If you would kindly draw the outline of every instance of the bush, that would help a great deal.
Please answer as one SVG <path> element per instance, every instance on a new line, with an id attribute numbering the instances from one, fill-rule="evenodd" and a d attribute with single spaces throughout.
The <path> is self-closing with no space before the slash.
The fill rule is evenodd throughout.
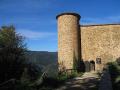
<path id="1" fill-rule="evenodd" d="M 114 90 L 119 90 L 120 86 L 120 67 L 118 63 L 116 62 L 111 62 L 113 63 L 108 63 L 109 71 L 111 76 L 113 87 Z"/>
<path id="2" fill-rule="evenodd" d="M 49 88 L 47 87 L 56 88 L 64 84 L 66 80 L 73 78 L 77 76 L 81 76 L 84 74 L 82 73 L 77 73 L 77 71 L 73 71 L 70 73 L 64 72 L 60 74 L 57 75 L 59 76 L 53 77 L 47 77 L 43 78 L 43 81 L 41 85 L 39 86 L 42 87 L 46 87 Z"/>
<path id="3" fill-rule="evenodd" d="M 120 57 L 116 59 L 116 61 L 118 64 L 119 66 L 120 64 Z"/>
<path id="4" fill-rule="evenodd" d="M 24 68 L 25 55 L 26 47 L 24 43 L 24 38 L 22 36 L 15 32 L 15 28 L 12 26 L 5 26 L 1 28 L 0 29 L 0 83 L 2 83 L 8 80 L 13 79 L 20 79 L 21 76 Z"/>

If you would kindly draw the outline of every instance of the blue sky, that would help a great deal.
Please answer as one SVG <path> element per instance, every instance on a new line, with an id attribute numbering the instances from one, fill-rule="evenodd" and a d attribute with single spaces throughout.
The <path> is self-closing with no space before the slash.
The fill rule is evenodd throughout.
<path id="1" fill-rule="evenodd" d="M 57 26 L 56 15 L 63 12 L 75 12 L 81 15 L 81 19 L 80 23 L 83 24 L 96 24 L 115 23 L 120 23 L 120 0 L 0 0 L 0 26 L 7 25 L 13 25 L 15 26 L 18 33 L 20 33 L 26 37 L 26 40 L 27 46 L 29 50 L 40 51 L 57 51 Z"/>

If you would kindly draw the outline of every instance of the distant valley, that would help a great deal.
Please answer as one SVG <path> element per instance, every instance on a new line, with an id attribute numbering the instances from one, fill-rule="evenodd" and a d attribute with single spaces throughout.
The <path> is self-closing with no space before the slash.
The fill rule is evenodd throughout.
<path id="1" fill-rule="evenodd" d="M 27 57 L 28 61 L 33 63 L 43 65 L 47 65 L 55 63 L 57 63 L 57 52 L 53 52 L 41 51 L 28 51 L 26 54 L 26 59 Z"/>

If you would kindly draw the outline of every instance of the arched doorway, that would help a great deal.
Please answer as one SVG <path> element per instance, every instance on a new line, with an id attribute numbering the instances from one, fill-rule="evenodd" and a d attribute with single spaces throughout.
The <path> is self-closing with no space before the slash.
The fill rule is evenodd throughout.
<path id="1" fill-rule="evenodd" d="M 95 63 L 92 59 L 90 62 L 90 71 L 95 71 Z"/>

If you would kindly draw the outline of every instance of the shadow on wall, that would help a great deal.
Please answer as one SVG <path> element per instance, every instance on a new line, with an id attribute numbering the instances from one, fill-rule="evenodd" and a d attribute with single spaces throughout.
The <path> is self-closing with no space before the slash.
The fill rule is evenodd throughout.
<path id="1" fill-rule="evenodd" d="M 91 60 L 92 61 L 87 61 L 83 62 L 85 63 L 85 70 L 86 72 L 95 71 L 95 61 Z"/>
<path id="2" fill-rule="evenodd" d="M 88 61 L 83 62 L 85 63 L 85 71 L 88 72 L 90 71 L 90 62 Z"/>
<path id="3" fill-rule="evenodd" d="M 79 72 L 85 72 L 85 65 L 82 59 L 81 60 L 82 55 L 81 48 L 81 30 L 79 29 L 81 29 L 79 25 L 79 20 L 78 23 L 78 28 L 77 33 L 78 35 L 77 40 L 78 38 L 77 43 L 78 44 L 76 48 L 77 48 L 77 52 L 76 54 L 74 50 L 73 64 L 73 69 L 78 71 Z"/>
<path id="4" fill-rule="evenodd" d="M 78 72 L 85 72 L 85 62 L 84 64 L 83 60 L 81 60 L 77 63 L 79 64 L 78 68 Z"/>
<path id="5" fill-rule="evenodd" d="M 75 53 L 74 52 L 73 65 L 73 70 L 77 70 L 77 72 L 85 72 L 85 65 L 83 61 L 84 60 L 80 60 L 82 59 L 76 57 Z M 78 54 L 78 56 L 79 56 L 79 55 Z"/>
<path id="6" fill-rule="evenodd" d="M 95 61 L 94 60 L 86 61 L 82 60 L 84 59 L 80 60 L 77 60 L 74 56 L 73 69 L 78 71 L 79 72 L 86 72 L 95 71 Z M 97 60 L 97 59 L 96 58 L 96 60 Z"/>
<path id="7" fill-rule="evenodd" d="M 94 60 L 86 61 L 82 60 L 84 59 L 80 60 L 77 60 L 74 56 L 73 69 L 78 71 L 79 72 L 86 72 L 95 71 L 95 61 Z"/>

